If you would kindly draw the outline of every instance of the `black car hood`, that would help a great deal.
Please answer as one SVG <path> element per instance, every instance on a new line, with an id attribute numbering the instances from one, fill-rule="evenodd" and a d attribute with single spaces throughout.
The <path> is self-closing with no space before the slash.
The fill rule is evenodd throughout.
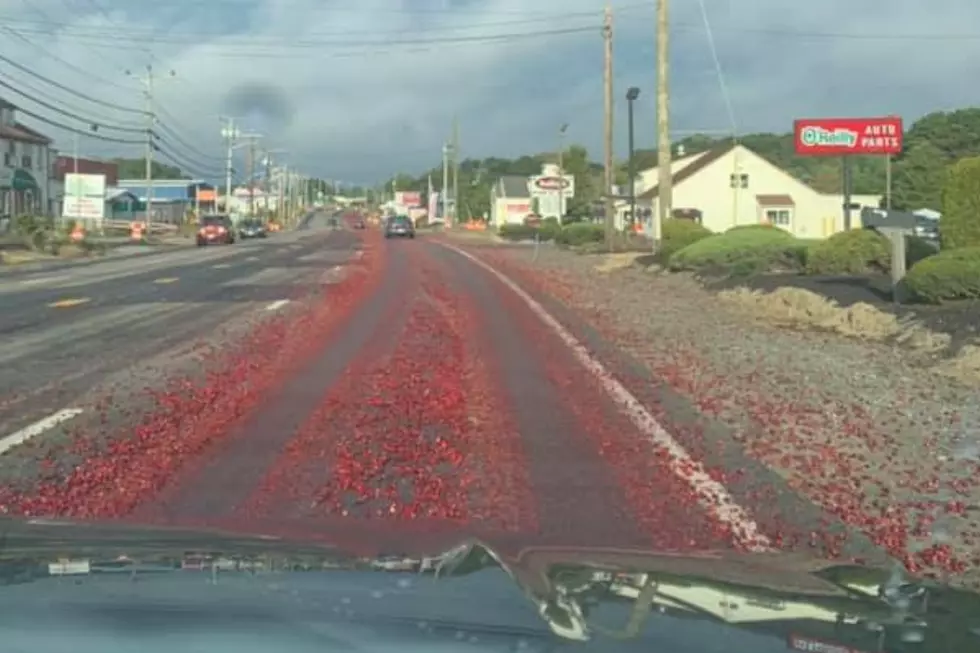
<path id="1" fill-rule="evenodd" d="M 59 651 L 112 653 L 116 651 L 298 651 L 549 651 L 561 646 L 586 651 L 666 651 L 671 653 L 819 651 L 827 653 L 866 651 L 968 652 L 980 648 L 980 598 L 975 594 L 905 579 L 893 570 L 831 564 L 794 555 L 717 553 L 686 555 L 633 550 L 544 547 L 520 549 L 471 540 L 427 557 L 359 557 L 327 547 L 294 544 L 274 537 L 252 537 L 212 531 L 191 531 L 63 522 L 1 520 L 0 623 L 4 651 Z"/>

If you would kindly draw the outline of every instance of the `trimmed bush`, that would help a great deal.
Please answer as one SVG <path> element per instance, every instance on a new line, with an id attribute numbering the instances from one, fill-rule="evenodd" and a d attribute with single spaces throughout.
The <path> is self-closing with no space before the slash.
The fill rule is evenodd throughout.
<path id="1" fill-rule="evenodd" d="M 918 262 L 908 272 L 904 280 L 904 285 L 914 298 L 922 302 L 935 303 L 952 300 L 980 298 L 980 246 L 942 251 Z"/>
<path id="2" fill-rule="evenodd" d="M 980 156 L 962 159 L 950 167 L 947 173 L 941 196 L 942 212 L 939 225 L 940 236 L 943 249 L 980 246 Z"/>
<path id="3" fill-rule="evenodd" d="M 676 252 L 669 261 L 669 269 L 677 271 L 691 271 L 703 276 L 720 277 L 740 277 L 769 272 L 800 271 L 803 266 L 805 245 L 783 229 L 736 229 L 702 239 Z"/>
<path id="4" fill-rule="evenodd" d="M 533 240 L 536 233 L 541 241 L 548 241 L 556 239 L 563 229 L 555 222 L 543 221 L 540 226 L 535 227 L 525 224 L 504 224 L 499 228 L 498 233 L 501 238 L 512 241 L 526 241 Z"/>
<path id="5" fill-rule="evenodd" d="M 672 255 L 688 246 L 705 238 L 712 236 L 713 232 L 699 224 L 690 220 L 671 219 L 664 222 L 662 230 L 662 240 L 657 252 L 657 259 L 664 264 L 668 263 Z"/>
<path id="6" fill-rule="evenodd" d="M 868 229 L 853 229 L 835 234 L 830 237 L 811 246 L 807 252 L 806 271 L 810 274 L 841 275 L 859 275 L 871 272 L 886 272 L 889 268 L 891 260 L 891 245 L 887 238 L 875 231 Z"/>
<path id="7" fill-rule="evenodd" d="M 575 223 L 564 226 L 554 241 L 560 245 L 573 246 L 579 246 L 591 243 L 599 243 L 604 241 L 604 226 L 600 224 L 586 223 Z"/>

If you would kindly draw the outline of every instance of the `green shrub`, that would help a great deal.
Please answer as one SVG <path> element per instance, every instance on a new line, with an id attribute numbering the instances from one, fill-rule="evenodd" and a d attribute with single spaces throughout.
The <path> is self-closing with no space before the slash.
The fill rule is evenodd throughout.
<path id="1" fill-rule="evenodd" d="M 729 228 L 725 233 L 734 232 L 770 232 L 776 230 L 784 234 L 793 235 L 786 231 L 773 225 L 765 224 L 751 224 L 747 225 L 739 225 Z"/>
<path id="2" fill-rule="evenodd" d="M 500 237 L 508 240 L 515 241 L 532 240 L 537 232 L 537 228 L 522 224 L 504 224 L 499 228 L 498 233 Z"/>
<path id="3" fill-rule="evenodd" d="M 537 230 L 541 241 L 552 241 L 557 239 L 562 230 L 562 227 L 556 218 L 552 218 L 544 220 Z"/>
<path id="4" fill-rule="evenodd" d="M 713 235 L 710 230 L 691 220 L 671 219 L 664 222 L 662 229 L 662 240 L 657 252 L 657 259 L 665 265 L 675 253 L 696 242 Z"/>
<path id="5" fill-rule="evenodd" d="M 876 231 L 868 229 L 853 229 L 837 233 L 810 247 L 807 253 L 806 270 L 808 274 L 842 275 L 859 275 L 871 272 L 884 272 L 889 269 L 891 258 L 891 246 L 889 240 Z"/>
<path id="6" fill-rule="evenodd" d="M 700 275 L 720 277 L 740 277 L 769 272 L 798 271 L 802 269 L 806 246 L 783 229 L 738 229 L 704 238 L 676 252 L 671 258 L 669 264 L 670 269 L 677 271 L 692 271 Z"/>
<path id="7" fill-rule="evenodd" d="M 599 243 L 604 241 L 604 226 L 600 224 L 586 223 L 574 223 L 563 227 L 555 240 L 556 243 L 568 246 L 580 246 L 589 243 Z"/>
<path id="8" fill-rule="evenodd" d="M 972 157 L 960 160 L 948 169 L 941 195 L 942 213 L 939 225 L 940 236 L 943 249 L 980 246 L 980 157 Z"/>
<path id="9" fill-rule="evenodd" d="M 905 287 L 916 300 L 931 303 L 938 303 L 950 300 L 980 298 L 980 246 L 942 251 L 918 262 L 909 270 L 903 282 Z"/>
<path id="10" fill-rule="evenodd" d="M 906 267 L 910 268 L 920 261 L 934 255 L 938 252 L 938 247 L 932 242 L 916 236 L 906 236 Z"/>

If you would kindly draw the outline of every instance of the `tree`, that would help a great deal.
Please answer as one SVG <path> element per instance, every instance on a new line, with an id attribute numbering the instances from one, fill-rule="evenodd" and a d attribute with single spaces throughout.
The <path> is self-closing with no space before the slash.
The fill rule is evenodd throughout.
<path id="1" fill-rule="evenodd" d="M 113 161 L 118 167 L 118 174 L 120 179 L 144 179 L 146 176 L 145 163 L 145 159 L 114 158 Z M 157 161 L 153 161 L 152 168 L 152 175 L 154 179 L 190 179 L 191 177 L 183 173 L 180 168 L 162 163 Z"/>
<path id="2" fill-rule="evenodd" d="M 980 247 L 980 157 L 963 158 L 950 168 L 943 186 L 941 196 L 942 216 L 940 220 L 940 232 L 943 248 Z"/>

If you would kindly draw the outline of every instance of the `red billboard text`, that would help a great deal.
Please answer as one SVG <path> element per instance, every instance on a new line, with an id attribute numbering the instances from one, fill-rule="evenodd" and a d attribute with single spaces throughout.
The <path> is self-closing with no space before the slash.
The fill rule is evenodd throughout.
<path id="1" fill-rule="evenodd" d="M 795 153 L 805 156 L 884 155 L 901 153 L 903 141 L 903 126 L 901 118 L 893 116 L 874 118 L 835 118 L 799 119 L 794 122 Z"/>

